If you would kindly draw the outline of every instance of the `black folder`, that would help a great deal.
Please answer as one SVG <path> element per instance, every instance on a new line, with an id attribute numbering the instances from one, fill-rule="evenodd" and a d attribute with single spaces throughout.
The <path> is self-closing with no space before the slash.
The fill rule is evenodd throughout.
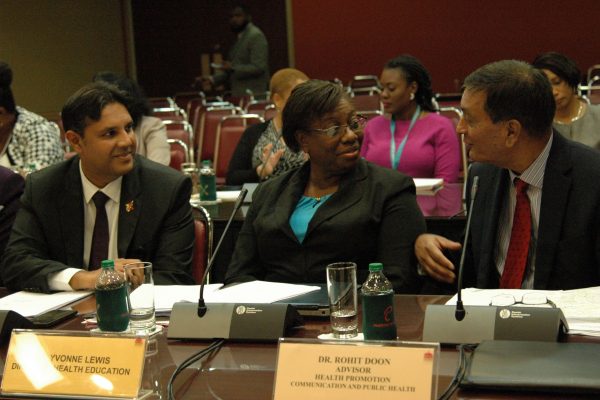
<path id="1" fill-rule="evenodd" d="M 600 344 L 590 343 L 571 343 L 516 341 L 484 341 L 476 348 L 472 354 L 464 376 L 460 384 L 460 388 L 486 389 L 508 391 L 537 391 L 559 393 L 600 393 Z"/>

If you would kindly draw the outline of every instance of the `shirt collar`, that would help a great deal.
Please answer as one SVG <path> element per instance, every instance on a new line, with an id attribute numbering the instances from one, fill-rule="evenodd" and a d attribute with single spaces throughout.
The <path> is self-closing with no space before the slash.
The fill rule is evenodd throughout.
<path id="1" fill-rule="evenodd" d="M 512 183 L 517 177 L 531 186 L 541 189 L 543 185 L 543 181 L 544 173 L 550 150 L 552 145 L 553 139 L 553 135 L 551 135 L 546 145 L 543 150 L 534 161 L 520 176 L 509 170 L 511 181 Z"/>
<path id="2" fill-rule="evenodd" d="M 83 171 L 81 165 L 81 161 L 79 161 L 79 167 L 83 190 L 84 199 L 87 205 L 90 202 L 93 196 L 99 190 L 106 194 L 109 198 L 119 204 L 121 190 L 122 176 L 112 181 L 103 188 L 101 189 L 96 186 L 88 180 Z"/>

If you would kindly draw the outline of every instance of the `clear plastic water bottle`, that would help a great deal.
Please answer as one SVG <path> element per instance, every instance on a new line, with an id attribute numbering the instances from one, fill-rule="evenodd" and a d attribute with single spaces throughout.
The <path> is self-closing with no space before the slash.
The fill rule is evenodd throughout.
<path id="1" fill-rule="evenodd" d="M 361 289 L 362 298 L 363 320 L 363 332 L 365 340 L 395 340 L 397 336 L 393 305 L 394 303 L 394 291 L 391 282 L 387 279 L 383 273 L 383 265 L 380 263 L 372 263 L 368 265 L 370 273 Z"/>
<path id="2" fill-rule="evenodd" d="M 127 304 L 127 289 L 125 280 L 123 275 L 114 270 L 114 260 L 103 260 L 101 264 L 102 270 L 96 281 L 95 287 L 96 303 L 96 310 L 98 326 L 102 331 L 119 332 L 127 330 L 129 323 L 129 312 Z"/>
<path id="3" fill-rule="evenodd" d="M 216 203 L 216 175 L 214 170 L 211 165 L 211 160 L 204 160 L 200 169 L 200 180 L 199 195 L 200 201 L 206 204 L 212 204 Z"/>

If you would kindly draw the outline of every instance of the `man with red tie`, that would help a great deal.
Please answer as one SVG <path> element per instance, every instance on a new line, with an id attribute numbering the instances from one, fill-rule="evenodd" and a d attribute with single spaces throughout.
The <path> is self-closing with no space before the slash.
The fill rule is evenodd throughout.
<path id="1" fill-rule="evenodd" d="M 464 138 L 470 160 L 474 161 L 469 172 L 466 204 L 470 204 L 471 188 L 474 178 L 478 176 L 478 187 L 471 212 L 472 224 L 465 257 L 464 287 L 500 288 L 569 289 L 600 285 L 600 167 L 600 152 L 568 140 L 552 129 L 555 104 L 550 84 L 543 74 L 524 62 L 509 60 L 489 64 L 475 71 L 465 79 L 461 104 L 464 115 L 456 129 Z M 461 244 L 436 235 L 424 234 L 416 240 L 415 251 L 422 270 L 437 281 L 454 284 L 458 267 L 443 254 L 444 250 L 460 251 Z"/>
<path id="2" fill-rule="evenodd" d="M 191 180 L 177 171 L 135 155 L 136 146 L 133 122 L 128 110 L 130 100 L 115 87 L 104 83 L 93 83 L 83 87 L 68 99 L 61 113 L 66 136 L 78 156 L 46 168 L 28 176 L 20 210 L 17 215 L 5 253 L 1 272 L 5 285 L 12 290 L 42 291 L 92 289 L 99 274 L 100 261 L 109 258 L 115 260 L 115 268 L 122 271 L 124 264 L 139 260 L 152 262 L 155 284 L 192 284 L 191 269 L 194 229 L 190 204 Z"/>

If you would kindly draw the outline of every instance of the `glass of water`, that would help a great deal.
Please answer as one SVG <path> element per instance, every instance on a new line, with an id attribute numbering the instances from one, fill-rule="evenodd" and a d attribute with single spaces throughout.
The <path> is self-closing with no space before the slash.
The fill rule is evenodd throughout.
<path id="1" fill-rule="evenodd" d="M 127 296 L 129 309 L 130 323 L 130 330 L 137 333 L 141 333 L 150 334 L 156 331 L 156 326 L 154 300 L 154 286 L 152 274 L 152 263 L 148 262 L 127 263 L 124 267 L 126 279 L 128 285 Z"/>
<path id="2" fill-rule="evenodd" d="M 352 262 L 340 262 L 331 264 L 326 267 L 327 279 L 327 285 L 330 309 L 330 316 L 333 334 L 334 338 L 347 339 L 356 337 L 358 333 L 357 328 L 357 297 L 356 264 Z"/>

